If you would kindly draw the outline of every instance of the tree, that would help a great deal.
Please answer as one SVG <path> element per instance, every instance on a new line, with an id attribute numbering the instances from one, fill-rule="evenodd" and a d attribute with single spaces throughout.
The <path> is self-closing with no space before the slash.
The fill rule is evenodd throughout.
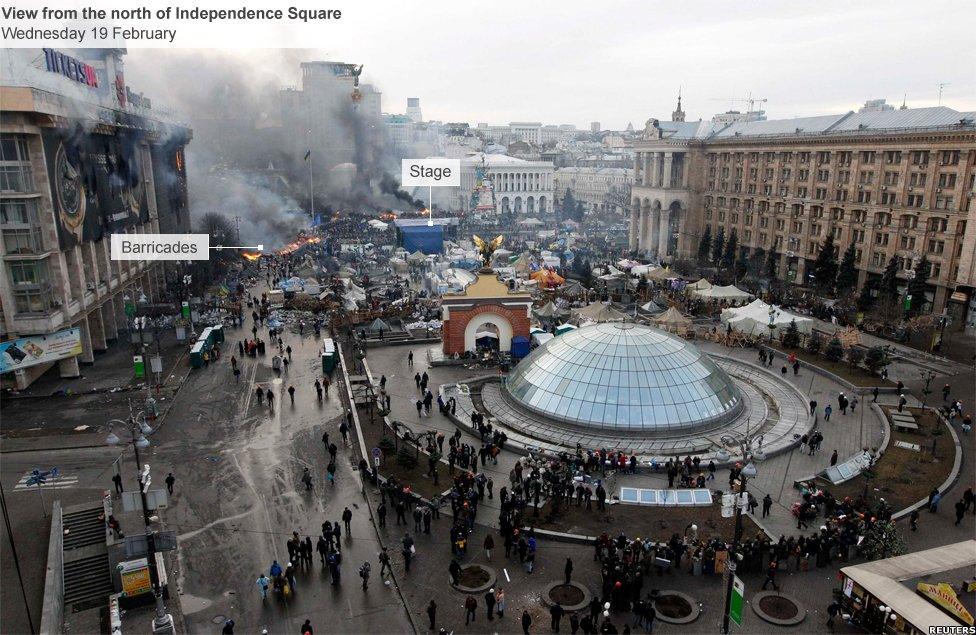
<path id="1" fill-rule="evenodd" d="M 898 280 L 897 275 L 900 268 L 900 258 L 897 256 L 892 256 L 887 265 L 882 275 L 879 286 L 879 298 L 886 303 L 898 302 Z"/>
<path id="2" fill-rule="evenodd" d="M 722 256 L 725 240 L 724 227 L 720 227 L 712 243 L 711 262 L 717 265 L 720 261 Z"/>
<path id="3" fill-rule="evenodd" d="M 737 229 L 734 227 L 731 231 L 723 252 L 720 264 L 726 270 L 731 270 L 736 258 L 738 244 Z"/>
<path id="4" fill-rule="evenodd" d="M 712 238 L 711 231 L 711 226 L 706 226 L 700 238 L 697 254 L 697 262 L 701 265 L 706 265 L 709 261 L 709 256 Z"/>
<path id="5" fill-rule="evenodd" d="M 875 346 L 868 349 L 864 362 L 868 369 L 873 373 L 878 373 L 882 368 L 890 363 L 890 360 L 884 348 L 880 346 Z"/>
<path id="6" fill-rule="evenodd" d="M 845 251 L 842 258 L 838 271 L 836 281 L 836 287 L 838 295 L 843 296 L 849 296 L 855 294 L 858 275 L 856 264 L 856 251 L 855 244 L 851 243 Z"/>
<path id="7" fill-rule="evenodd" d="M 848 361 L 852 367 L 857 367 L 865 357 L 865 353 L 863 349 L 856 346 L 852 346 L 848 352 Z"/>
<path id="8" fill-rule="evenodd" d="M 782 342 L 785 347 L 791 349 L 795 349 L 799 347 L 800 343 L 800 334 L 795 319 L 792 319 L 783 336 Z"/>
<path id="9" fill-rule="evenodd" d="M 819 353 L 822 347 L 822 341 L 820 336 L 818 332 L 813 331 L 807 343 L 807 350 L 811 353 L 815 355 Z"/>
<path id="10" fill-rule="evenodd" d="M 877 301 L 877 296 L 880 284 L 878 278 L 868 278 L 862 287 L 856 303 L 859 310 L 863 312 L 868 312 L 874 307 Z"/>
<path id="11" fill-rule="evenodd" d="M 829 341 L 825 350 L 824 355 L 829 361 L 838 362 L 844 357 L 844 349 L 842 343 L 837 337 L 833 337 Z"/>
<path id="12" fill-rule="evenodd" d="M 931 274 L 931 264 L 927 259 L 923 257 L 915 268 L 915 276 L 909 281 L 906 294 L 911 297 L 908 311 L 909 315 L 914 316 L 921 314 L 927 304 L 927 300 L 926 293 L 929 288 L 927 281 Z"/>
<path id="13" fill-rule="evenodd" d="M 560 209 L 562 220 L 575 220 L 575 216 L 577 211 L 577 203 L 570 189 L 568 187 L 561 201 L 559 209 Z"/>
<path id="14" fill-rule="evenodd" d="M 764 267 L 764 277 L 773 280 L 777 278 L 780 255 L 775 249 L 771 249 L 767 255 Z"/>
<path id="15" fill-rule="evenodd" d="M 753 252 L 749 258 L 749 268 L 752 273 L 758 276 L 762 273 L 762 268 L 764 264 L 766 253 L 765 249 L 762 247 L 757 247 Z"/>
<path id="16" fill-rule="evenodd" d="M 836 254 L 836 249 L 832 233 L 828 233 L 813 264 L 812 271 L 814 278 L 814 287 L 827 294 L 832 294 L 838 270 Z"/>
<path id="17" fill-rule="evenodd" d="M 872 524 L 861 521 L 862 527 L 859 533 L 865 536 L 861 546 L 861 550 L 869 560 L 883 559 L 899 555 L 905 552 L 905 544 L 899 535 L 895 522 L 882 520 L 878 520 Z"/>
<path id="18" fill-rule="evenodd" d="M 744 249 L 740 251 L 739 256 L 733 267 L 733 274 L 735 278 L 740 280 L 745 277 L 749 273 L 750 267 L 749 259 L 746 255 L 746 250 Z"/>

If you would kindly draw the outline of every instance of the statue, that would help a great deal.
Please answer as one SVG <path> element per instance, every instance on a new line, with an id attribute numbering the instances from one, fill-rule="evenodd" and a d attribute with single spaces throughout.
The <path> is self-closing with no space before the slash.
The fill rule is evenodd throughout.
<path id="1" fill-rule="evenodd" d="M 475 245 L 478 249 L 485 267 L 490 267 L 492 255 L 501 245 L 504 237 L 501 235 L 490 241 L 486 241 L 473 234 L 472 239 Z"/>

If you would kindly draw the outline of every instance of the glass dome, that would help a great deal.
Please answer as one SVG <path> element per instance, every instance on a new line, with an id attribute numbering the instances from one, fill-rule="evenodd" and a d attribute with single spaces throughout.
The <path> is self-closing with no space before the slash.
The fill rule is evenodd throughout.
<path id="1" fill-rule="evenodd" d="M 726 373 L 692 344 L 676 336 L 652 327 L 627 323 L 598 323 L 560 335 L 536 349 L 516 366 L 506 381 L 507 392 L 521 405 L 559 421 L 579 426 L 634 433 L 670 433 L 717 426 L 732 420 L 744 406 L 742 396 Z"/>

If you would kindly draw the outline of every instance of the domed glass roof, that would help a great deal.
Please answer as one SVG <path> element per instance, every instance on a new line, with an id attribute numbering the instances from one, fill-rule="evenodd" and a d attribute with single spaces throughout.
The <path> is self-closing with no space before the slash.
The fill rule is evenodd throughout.
<path id="1" fill-rule="evenodd" d="M 652 327 L 627 323 L 598 323 L 559 335 L 536 349 L 511 371 L 506 384 L 509 394 L 529 409 L 566 423 L 633 433 L 674 432 L 718 425 L 733 419 L 743 406 L 741 394 L 724 371 L 692 344 L 678 337 Z"/>

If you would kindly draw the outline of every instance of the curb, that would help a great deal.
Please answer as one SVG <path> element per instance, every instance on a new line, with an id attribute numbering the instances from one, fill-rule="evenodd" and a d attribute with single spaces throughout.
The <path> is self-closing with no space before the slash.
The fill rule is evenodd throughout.
<path id="1" fill-rule="evenodd" d="M 953 466 L 948 476 L 939 487 L 939 492 L 944 493 L 953 487 L 958 480 L 960 475 L 963 455 L 963 449 L 958 434 L 955 430 L 949 423 L 937 410 L 933 410 L 940 421 L 949 431 L 954 444 L 955 453 Z M 927 506 L 928 500 L 926 497 L 892 515 L 892 520 L 897 521 L 907 516 L 913 512 Z"/>

